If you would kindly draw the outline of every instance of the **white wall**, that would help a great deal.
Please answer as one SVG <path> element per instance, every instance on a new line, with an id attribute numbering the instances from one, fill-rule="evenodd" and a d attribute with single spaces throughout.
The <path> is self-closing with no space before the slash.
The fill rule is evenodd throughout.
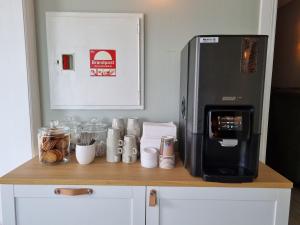
<path id="1" fill-rule="evenodd" d="M 0 85 L 0 102 L 1 106 L 0 113 L 0 122 L 1 126 L 0 133 L 0 141 L 1 145 L 0 152 L 0 176 L 1 176 L 22 163 L 31 158 L 32 154 L 31 149 L 31 139 L 29 107 L 26 58 L 24 34 L 23 15 L 22 0 L 0 0 Z M 2 220 L 2 213 L 0 213 L 0 225 Z M 1 206 L 0 208 L 0 212 L 2 212 Z"/>
<path id="2" fill-rule="evenodd" d="M 256 34 L 258 30 L 259 10 L 260 0 L 84 0 L 35 0 L 36 8 L 39 66 L 43 123 L 47 123 L 53 119 L 60 119 L 69 114 L 77 115 L 84 120 L 94 116 L 109 119 L 116 116 L 136 116 L 147 120 L 162 121 L 166 121 L 173 120 L 177 123 L 179 116 L 179 62 L 180 52 L 189 39 L 198 34 Z M 98 12 L 136 12 L 145 14 L 145 111 L 132 110 L 128 111 L 96 110 L 51 110 L 49 99 L 49 86 L 45 21 L 45 11 Z"/>

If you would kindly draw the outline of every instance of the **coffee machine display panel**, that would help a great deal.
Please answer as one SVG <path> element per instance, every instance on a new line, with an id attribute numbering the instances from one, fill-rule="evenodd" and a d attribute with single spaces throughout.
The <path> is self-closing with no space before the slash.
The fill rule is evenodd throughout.
<path id="1" fill-rule="evenodd" d="M 208 129 L 210 139 L 245 139 L 245 140 L 249 139 L 250 134 L 251 114 L 251 109 L 247 110 L 226 110 L 222 109 L 222 110 L 215 109 L 208 111 Z"/>

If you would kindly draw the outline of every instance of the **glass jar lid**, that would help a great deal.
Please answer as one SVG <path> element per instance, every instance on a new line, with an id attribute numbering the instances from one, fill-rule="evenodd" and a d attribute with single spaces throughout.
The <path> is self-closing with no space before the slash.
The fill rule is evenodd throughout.
<path id="1" fill-rule="evenodd" d="M 76 130 L 75 131 L 82 128 L 81 123 L 73 118 L 74 117 L 66 117 L 65 119 L 59 122 L 59 125 L 63 127 L 68 127 L 72 130 Z"/>
<path id="2" fill-rule="evenodd" d="M 103 123 L 96 118 L 92 118 L 91 120 L 84 125 L 83 131 L 99 132 L 106 131 L 107 129 L 107 125 Z"/>
<path id="3" fill-rule="evenodd" d="M 61 135 L 65 135 L 70 133 L 70 128 L 68 127 L 63 126 L 59 126 L 59 122 L 57 121 L 51 121 L 50 123 L 50 127 L 43 127 L 39 129 L 39 134 L 49 136 Z"/>

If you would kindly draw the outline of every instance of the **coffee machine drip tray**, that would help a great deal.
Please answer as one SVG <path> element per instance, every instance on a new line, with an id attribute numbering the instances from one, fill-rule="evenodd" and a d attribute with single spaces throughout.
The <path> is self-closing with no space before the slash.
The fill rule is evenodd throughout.
<path id="1" fill-rule="evenodd" d="M 203 179 L 207 181 L 217 182 L 230 183 L 235 183 L 252 182 L 254 178 L 253 172 L 252 174 L 250 170 L 242 167 L 216 167 L 218 168 L 215 167 L 211 168 L 206 168 L 203 175 Z"/>

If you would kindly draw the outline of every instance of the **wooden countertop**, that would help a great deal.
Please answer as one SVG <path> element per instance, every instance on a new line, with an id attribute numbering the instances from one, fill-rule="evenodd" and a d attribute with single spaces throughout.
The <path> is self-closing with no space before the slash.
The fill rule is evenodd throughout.
<path id="1" fill-rule="evenodd" d="M 131 186 L 179 186 L 202 187 L 228 187 L 263 188 L 290 188 L 294 185 L 288 180 L 264 164 L 260 163 L 259 174 L 258 178 L 254 182 L 248 183 L 227 183 L 206 182 L 198 177 L 192 177 L 179 161 L 174 169 L 166 170 L 157 168 L 151 169 L 142 168 L 139 162 L 134 164 L 112 163 L 108 163 L 103 159 L 96 159 L 92 164 L 86 165 L 79 165 L 73 155 L 70 163 L 51 166 L 43 165 L 39 163 L 38 158 L 34 158 L 0 178 L 0 184 L 27 184 L 46 185 L 50 184 L 57 185 L 108 185 Z"/>

